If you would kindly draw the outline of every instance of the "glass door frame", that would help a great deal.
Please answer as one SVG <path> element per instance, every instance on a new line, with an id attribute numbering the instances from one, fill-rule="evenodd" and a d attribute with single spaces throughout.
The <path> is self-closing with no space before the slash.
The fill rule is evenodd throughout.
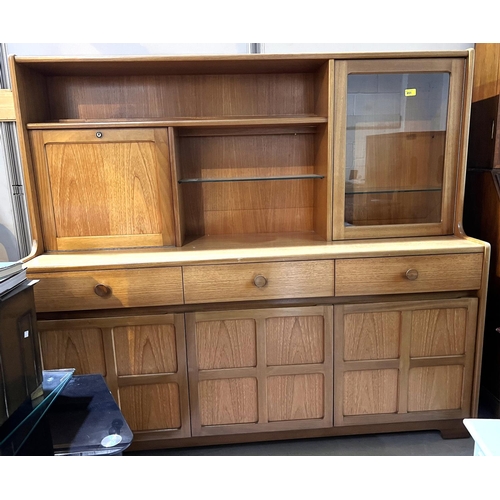
<path id="1" fill-rule="evenodd" d="M 425 60 L 417 59 L 336 60 L 334 70 L 334 146 L 333 225 L 332 232 L 333 240 L 373 238 L 449 235 L 453 234 L 457 176 L 459 161 L 461 129 L 460 122 L 464 100 L 465 60 L 452 58 Z M 347 85 L 348 75 L 356 74 L 427 73 L 446 72 L 450 74 L 443 177 L 441 208 L 441 222 L 406 224 L 353 226 L 345 226 L 345 187 L 347 123 Z"/>

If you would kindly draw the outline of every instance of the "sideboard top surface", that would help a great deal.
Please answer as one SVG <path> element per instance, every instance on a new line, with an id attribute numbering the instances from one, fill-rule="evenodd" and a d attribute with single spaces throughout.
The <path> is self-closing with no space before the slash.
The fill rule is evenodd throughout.
<path id="1" fill-rule="evenodd" d="M 62 252 L 45 253 L 26 262 L 29 274 L 58 271 L 87 270 L 189 265 L 199 265 L 209 263 L 232 263 L 321 259 L 376 257 L 415 255 L 465 253 L 482 253 L 486 244 L 473 239 L 450 236 L 422 238 L 393 238 L 389 239 L 328 242 L 317 239 L 306 240 L 303 237 L 292 235 L 255 235 L 251 238 L 242 236 L 240 241 L 233 237 L 203 237 L 181 247 L 94 251 Z"/>

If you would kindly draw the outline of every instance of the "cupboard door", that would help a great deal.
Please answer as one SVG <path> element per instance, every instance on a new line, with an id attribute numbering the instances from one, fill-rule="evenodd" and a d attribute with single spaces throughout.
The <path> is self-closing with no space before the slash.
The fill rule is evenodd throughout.
<path id="1" fill-rule="evenodd" d="M 133 431 L 136 439 L 147 438 L 147 433 L 153 431 L 158 438 L 169 438 L 190 437 L 190 430 L 184 326 L 184 316 L 179 314 L 44 321 L 38 322 L 40 332 L 42 356 L 45 369 L 54 368 L 76 368 L 75 374 L 90 373 L 100 373 L 105 376 L 108 387 L 117 401 L 128 424 Z"/>
<path id="2" fill-rule="evenodd" d="M 327 427 L 332 427 L 332 393 L 333 385 L 332 356 L 333 306 L 307 307 L 219 312 L 191 313 L 186 315 L 192 431 L 194 436 L 230 434 Z"/>
<path id="3" fill-rule="evenodd" d="M 464 69 L 463 59 L 435 59 L 426 61 L 416 60 L 388 60 L 336 61 L 335 105 L 336 121 L 335 143 L 342 146 L 335 149 L 335 179 L 339 179 L 334 188 L 335 207 L 333 231 L 334 239 L 367 238 L 452 234 L 453 214 L 463 93 Z"/>
<path id="4" fill-rule="evenodd" d="M 465 418 L 470 416 L 471 394 L 475 346 L 475 325 L 477 313 L 477 299 L 473 298 L 449 300 L 350 305 L 335 306 L 335 388 L 334 417 L 336 426 L 441 419 Z"/>
<path id="5" fill-rule="evenodd" d="M 115 129 L 90 130 L 50 130 L 30 132 L 36 178 L 40 195 L 41 217 L 46 250 L 71 250 L 175 245 L 173 205 L 167 131 L 160 129 Z"/>

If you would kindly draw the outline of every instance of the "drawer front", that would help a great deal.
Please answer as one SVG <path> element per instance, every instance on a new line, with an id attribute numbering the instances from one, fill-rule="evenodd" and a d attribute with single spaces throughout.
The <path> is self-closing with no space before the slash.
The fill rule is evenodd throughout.
<path id="1" fill-rule="evenodd" d="M 336 296 L 347 296 L 446 291 L 473 290 L 480 289 L 483 260 L 483 254 L 475 253 L 473 254 L 452 254 L 429 256 L 348 259 L 336 261 L 335 292 Z"/>
<path id="2" fill-rule="evenodd" d="M 319 261 L 272 263 L 263 263 L 196 266 L 185 266 L 184 271 L 184 288 L 186 304 L 201 303 L 294 298 L 319 297 L 334 296 L 334 260 Z"/>
<path id="3" fill-rule="evenodd" d="M 156 268 L 125 270 L 49 273 L 29 276 L 33 279 L 41 280 L 35 287 L 35 297 L 37 312 L 82 310 L 169 305 L 183 304 L 182 273 L 180 266 L 172 268 Z"/>

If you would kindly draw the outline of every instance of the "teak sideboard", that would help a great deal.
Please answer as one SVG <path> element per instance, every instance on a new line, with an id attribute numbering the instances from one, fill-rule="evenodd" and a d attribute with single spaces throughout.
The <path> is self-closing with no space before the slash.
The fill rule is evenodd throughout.
<path id="1" fill-rule="evenodd" d="M 477 416 L 490 246 L 463 233 L 462 218 L 474 50 L 460 52 L 353 54 L 90 58 L 10 57 L 19 137 L 34 244 L 32 254 L 26 259 L 29 278 L 40 280 L 35 289 L 40 346 L 44 369 L 75 367 L 77 374 L 102 373 L 135 435 L 133 449 L 142 449 L 368 433 L 437 429 L 446 437 L 467 435 L 461 419 Z"/>

